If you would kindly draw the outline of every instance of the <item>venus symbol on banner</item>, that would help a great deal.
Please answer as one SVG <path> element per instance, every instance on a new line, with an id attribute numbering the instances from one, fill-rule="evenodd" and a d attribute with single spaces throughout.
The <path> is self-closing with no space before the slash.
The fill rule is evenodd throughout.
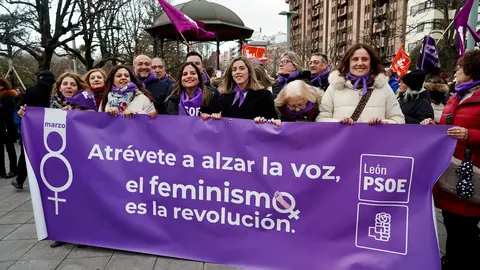
<path id="1" fill-rule="evenodd" d="M 55 201 L 55 214 L 59 216 L 59 202 L 66 202 L 66 199 L 60 198 L 58 197 L 58 193 L 65 191 L 71 186 L 73 178 L 73 174 L 71 166 L 69 162 L 62 154 L 66 147 L 66 111 L 62 111 L 62 113 L 54 112 L 58 110 L 50 109 L 45 109 L 44 126 L 44 146 L 48 152 L 42 159 L 40 165 L 40 171 L 41 179 L 48 189 L 54 192 L 54 197 L 48 197 L 48 200 Z M 47 181 L 47 177 L 45 174 L 45 163 L 51 158 L 56 158 L 63 162 L 66 167 L 68 174 L 67 182 L 63 186 L 57 187 L 53 186 Z M 56 132 L 60 137 L 63 145 L 56 151 L 51 148 L 48 143 L 48 136 Z"/>

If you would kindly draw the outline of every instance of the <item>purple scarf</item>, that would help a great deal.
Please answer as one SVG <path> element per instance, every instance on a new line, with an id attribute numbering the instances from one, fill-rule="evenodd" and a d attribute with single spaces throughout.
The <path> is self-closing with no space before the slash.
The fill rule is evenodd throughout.
<path id="1" fill-rule="evenodd" d="M 118 88 L 113 85 L 112 84 L 111 91 L 112 92 L 123 96 L 127 96 L 130 93 L 134 92 L 138 87 L 132 82 L 130 82 L 126 87 Z"/>
<path id="2" fill-rule="evenodd" d="M 65 101 L 73 105 L 79 106 L 88 109 L 93 110 L 97 110 L 97 109 L 93 95 L 88 91 L 84 89 L 79 91 L 76 95 L 70 98 L 64 98 Z"/>
<path id="3" fill-rule="evenodd" d="M 129 103 L 137 88 L 137 87 L 134 83 L 130 82 L 128 85 L 121 88 L 118 88 L 113 85 L 112 84 L 111 90 L 108 94 L 108 103 L 110 107 L 113 107 L 118 108 L 122 113 L 128 107 Z"/>
<path id="4" fill-rule="evenodd" d="M 300 73 L 296 71 L 289 73 L 288 77 L 286 77 L 281 74 L 279 74 L 276 81 L 277 81 L 285 86 L 285 84 L 286 84 L 299 75 L 300 75 Z"/>
<path id="5" fill-rule="evenodd" d="M 354 90 L 355 89 L 359 89 L 360 82 L 364 83 L 363 84 L 362 91 L 362 95 L 364 95 L 367 93 L 369 82 L 370 81 L 372 80 L 372 74 L 370 71 L 367 75 L 360 77 L 355 76 L 349 72 L 347 72 L 346 75 L 348 79 L 352 82 Z"/>
<path id="6" fill-rule="evenodd" d="M 311 79 L 311 81 L 312 83 L 317 82 L 321 89 L 323 87 L 322 80 L 324 80 L 329 77 L 328 76 L 330 72 L 329 68 L 326 68 L 323 72 L 317 75 Z"/>
<path id="7" fill-rule="evenodd" d="M 456 89 L 457 96 L 456 96 L 458 100 L 462 100 L 464 96 L 468 93 L 469 93 L 470 89 L 474 88 L 476 86 L 480 85 L 480 80 L 476 81 L 472 81 L 464 83 L 462 83 L 455 87 L 455 91 Z"/>
<path id="8" fill-rule="evenodd" d="M 199 114 L 200 107 L 202 106 L 203 102 L 202 96 L 203 97 L 201 88 L 197 86 L 197 88 L 192 99 L 189 99 L 187 92 L 182 88 L 181 91 L 180 96 L 179 111 L 179 115 L 198 116 Z"/>
<path id="9" fill-rule="evenodd" d="M 315 108 L 315 104 L 311 102 L 308 102 L 306 106 L 303 110 L 296 112 L 298 111 L 294 111 L 290 110 L 287 106 L 285 106 L 285 110 L 292 118 L 296 118 L 304 116 L 307 113 L 312 109 Z"/>
<path id="10" fill-rule="evenodd" d="M 166 75 L 160 79 L 159 80 L 163 82 L 166 82 L 169 78 L 168 74 L 164 74 Z"/>
<path id="11" fill-rule="evenodd" d="M 243 104 L 245 97 L 245 93 L 249 90 L 245 89 L 243 90 L 236 84 L 234 88 L 235 95 L 234 100 L 232 104 L 232 106 L 239 100 L 239 107 Z"/>
<path id="12" fill-rule="evenodd" d="M 146 84 L 149 82 L 157 79 L 156 76 L 154 72 L 151 72 L 148 77 L 144 78 L 140 78 L 139 76 L 139 79 L 146 88 Z"/>
<path id="13" fill-rule="evenodd" d="M 204 72 L 201 72 L 202 79 L 205 85 L 210 84 L 209 78 L 208 78 Z"/>

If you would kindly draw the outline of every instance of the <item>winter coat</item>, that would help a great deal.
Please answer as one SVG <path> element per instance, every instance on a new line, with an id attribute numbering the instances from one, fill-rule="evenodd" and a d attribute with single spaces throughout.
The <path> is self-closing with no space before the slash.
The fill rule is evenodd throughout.
<path id="1" fill-rule="evenodd" d="M 435 122 L 439 123 L 444 107 L 445 99 L 449 92 L 449 88 L 448 85 L 441 83 L 432 83 L 428 82 L 424 84 L 424 87 L 429 91 L 430 95 L 431 104 L 434 110 L 434 118 Z"/>
<path id="2" fill-rule="evenodd" d="M 390 82 L 388 82 L 390 86 L 394 93 L 396 93 L 399 87 L 399 84 L 398 79 L 396 75 L 397 74 L 392 74 L 394 75 L 390 76 L 389 81 Z"/>
<path id="3" fill-rule="evenodd" d="M 330 74 L 329 79 L 330 85 L 322 98 L 322 102 L 320 106 L 320 113 L 316 120 L 318 122 L 337 122 L 346 117 L 351 117 L 360 101 L 362 89 L 354 89 L 352 83 L 343 76 L 342 77 L 336 69 Z M 405 123 L 405 119 L 396 97 L 392 90 L 388 84 L 388 79 L 384 74 L 380 73 L 376 77 L 374 82 L 372 94 L 357 122 L 361 122 L 365 123 L 373 118 L 377 117 L 381 119 L 386 123 L 399 124 Z"/>
<path id="4" fill-rule="evenodd" d="M 146 114 L 156 110 L 154 105 L 152 101 L 140 91 L 136 89 L 133 100 L 128 104 L 127 108 L 138 114 Z M 107 112 L 110 107 L 107 100 L 107 103 L 105 107 L 105 112 Z M 102 103 L 99 107 L 99 111 L 102 111 Z M 110 99 L 109 97 L 108 100 Z"/>
<path id="5" fill-rule="evenodd" d="M 28 106 L 37 107 L 48 108 L 50 105 L 51 94 L 53 85 L 56 81 L 50 77 L 43 77 L 38 80 L 36 84 L 32 87 L 27 88 L 23 97 L 19 104 L 22 106 L 25 104 Z"/>
<path id="6" fill-rule="evenodd" d="M 151 94 L 154 98 L 155 100 L 154 104 L 156 111 L 157 109 L 158 114 L 164 114 L 166 113 L 165 102 L 170 93 L 171 85 L 173 85 L 169 82 L 162 82 L 161 80 L 155 79 L 157 80 L 152 80 L 146 83 L 145 87 Z"/>
<path id="7" fill-rule="evenodd" d="M 4 90 L 0 92 L 0 144 L 1 148 L 0 151 L 4 151 L 3 146 L 4 143 L 14 143 L 16 140 L 16 128 L 14 120 L 14 115 L 16 112 L 16 108 L 15 104 L 14 99 L 16 95 L 16 90 Z"/>
<path id="8" fill-rule="evenodd" d="M 222 117 L 248 119 L 252 120 L 257 117 L 263 117 L 267 119 L 278 118 L 271 92 L 265 89 L 266 90 L 249 90 L 246 94 L 244 101 L 239 108 L 239 101 L 232 105 L 235 97 L 236 93 L 223 94 L 221 98 L 222 110 Z"/>
<path id="9" fill-rule="evenodd" d="M 405 99 L 405 94 L 401 93 L 399 95 L 398 100 L 405 118 L 406 124 L 418 124 L 425 119 L 430 118 L 434 118 L 434 112 L 432 107 L 430 103 L 428 92 L 426 89 L 422 89 L 422 90 L 411 96 L 407 95 L 407 99 Z"/>
<path id="10" fill-rule="evenodd" d="M 311 85 L 310 78 L 311 80 L 311 72 L 308 70 L 304 70 L 306 71 L 302 71 L 298 76 L 288 79 L 284 84 L 279 82 L 277 79 L 274 83 L 273 82 L 272 89 L 273 99 L 276 99 L 281 90 L 289 83 L 296 80 L 301 80 L 310 85 Z M 283 75 L 279 75 L 277 76 L 281 76 Z"/>
<path id="11" fill-rule="evenodd" d="M 451 113 L 453 121 L 451 125 L 467 128 L 468 130 L 468 141 L 458 140 L 454 153 L 454 157 L 460 160 L 465 160 L 465 151 L 468 144 L 472 154 L 471 158 L 475 167 L 480 167 L 480 87 L 478 87 L 476 91 L 469 97 L 465 98 L 460 104 L 456 97 L 456 94 L 451 97 L 446 104 L 439 124 L 446 125 L 446 115 Z M 454 213 L 458 215 L 480 217 L 480 204 L 473 204 L 465 200 L 459 198 L 454 194 L 448 193 L 435 186 L 434 193 L 435 205 L 439 208 Z"/>

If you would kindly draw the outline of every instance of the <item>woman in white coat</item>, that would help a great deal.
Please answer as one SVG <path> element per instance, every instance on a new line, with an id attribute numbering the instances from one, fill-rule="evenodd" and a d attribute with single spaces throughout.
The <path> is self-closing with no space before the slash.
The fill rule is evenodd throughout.
<path id="1" fill-rule="evenodd" d="M 351 125 L 356 122 L 368 123 L 372 125 L 381 123 L 400 124 L 405 123 L 405 119 L 400 106 L 394 93 L 388 83 L 388 77 L 385 76 L 383 67 L 376 51 L 369 46 L 361 44 L 355 44 L 345 54 L 340 63 L 337 69 L 330 74 L 329 79 L 330 85 L 322 99 L 320 107 L 320 113 L 316 120 L 318 122 L 339 122 Z"/>

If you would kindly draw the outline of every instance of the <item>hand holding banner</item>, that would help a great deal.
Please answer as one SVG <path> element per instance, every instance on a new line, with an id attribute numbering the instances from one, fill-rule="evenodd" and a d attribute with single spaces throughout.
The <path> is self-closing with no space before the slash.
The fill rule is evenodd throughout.
<path id="1" fill-rule="evenodd" d="M 348 127 L 337 123 L 284 123 L 281 128 L 240 119 L 203 121 L 198 117 L 160 116 L 153 120 L 143 115 L 134 119 L 116 118 L 104 113 L 30 108 L 22 125 L 38 237 L 74 243 L 232 265 L 252 269 L 386 269 L 390 270 L 419 269 L 440 270 L 440 261 L 432 214 L 431 187 L 449 164 L 456 141 L 446 136 L 446 127 L 441 126 L 356 124 Z M 410 141 L 409 148 L 393 142 Z M 314 134 L 323 140 L 313 139 Z"/>

